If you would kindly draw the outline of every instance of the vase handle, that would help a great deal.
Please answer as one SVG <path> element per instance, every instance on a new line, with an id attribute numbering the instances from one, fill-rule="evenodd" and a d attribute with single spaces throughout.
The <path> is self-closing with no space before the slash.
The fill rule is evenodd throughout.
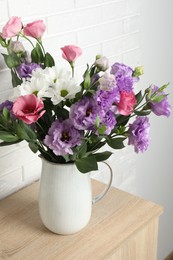
<path id="1" fill-rule="evenodd" d="M 113 172 L 111 167 L 108 163 L 104 162 L 101 163 L 103 163 L 108 167 L 110 175 L 110 178 L 108 183 L 104 190 L 99 194 L 93 197 L 92 201 L 92 205 L 93 204 L 97 202 L 103 198 L 107 193 L 111 186 L 113 178 Z"/>

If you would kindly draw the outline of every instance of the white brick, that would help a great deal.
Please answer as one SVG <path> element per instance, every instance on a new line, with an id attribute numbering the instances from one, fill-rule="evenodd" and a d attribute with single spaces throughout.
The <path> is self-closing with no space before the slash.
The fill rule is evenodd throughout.
<path id="1" fill-rule="evenodd" d="M 137 33 L 133 33 L 135 34 L 130 34 L 122 38 L 124 39 L 122 39 L 123 45 L 123 50 L 124 52 L 128 50 L 138 48 L 139 46 L 140 41 L 139 40 L 139 34 Z"/>
<path id="2" fill-rule="evenodd" d="M 140 23 L 139 19 L 139 15 L 132 17 L 130 17 L 124 20 L 124 33 L 131 33 L 137 31 L 139 31 Z"/>
<path id="3" fill-rule="evenodd" d="M 78 41 L 80 46 L 84 46 L 94 44 L 105 41 L 107 41 L 111 38 L 114 38 L 118 36 L 122 35 L 123 27 L 121 22 L 112 22 L 114 23 L 110 23 L 97 26 L 78 32 Z"/>
<path id="4" fill-rule="evenodd" d="M 124 55 L 120 54 L 118 55 L 114 56 L 116 55 L 109 57 L 109 62 L 110 66 L 114 64 L 116 62 L 122 62 L 123 58 L 123 56 Z"/>
<path id="5" fill-rule="evenodd" d="M 69 10 L 73 8 L 74 8 L 74 1 L 72 0 L 67 0 L 63 1 L 59 0 L 51 0 L 49 4 L 47 1 L 37 0 L 38 1 L 32 0 L 22 0 L 24 1 L 18 0 L 9 0 L 9 6 L 10 16 L 15 15 L 13 14 L 23 17 L 23 16 L 27 17 L 31 16 L 40 15 L 42 16 L 46 14 L 50 14 L 60 12 L 65 10 Z M 56 26 L 60 27 L 61 25 L 54 24 L 54 28 Z"/>
<path id="6" fill-rule="evenodd" d="M 102 16 L 101 7 L 96 7 L 98 8 L 83 9 L 79 11 L 64 13 L 54 16 L 52 16 L 48 17 L 47 22 L 48 20 L 48 33 L 51 34 L 56 33 L 60 33 L 73 30 L 78 30 L 81 28 L 89 26 L 92 26 L 101 22 L 102 18 Z M 55 24 L 61 26 L 56 26 L 55 28 Z"/>
<path id="7" fill-rule="evenodd" d="M 36 158 L 24 164 L 22 168 L 23 168 L 23 181 L 34 180 L 39 178 L 41 173 L 41 159 L 36 156 L 34 157 Z"/>
<path id="8" fill-rule="evenodd" d="M 26 145 L 19 145 L 17 150 L 14 152 L 16 153 L 12 152 L 10 153 L 2 156 L 1 154 L 0 158 L 0 162 L 1 168 L 2 168 L 4 173 L 7 173 L 18 167 L 20 167 L 26 163 L 36 158 L 37 155 L 32 152 L 28 147 L 27 143 L 23 142 Z M 1 149 L 0 151 L 1 153 Z M 10 147 L 9 148 L 10 150 Z"/>
<path id="9" fill-rule="evenodd" d="M 8 18 L 8 14 L 7 1 L 5 0 L 0 0 L 0 23 L 4 24 L 3 25 L 7 22 Z"/>
<path id="10" fill-rule="evenodd" d="M 123 50 L 123 39 L 121 38 L 117 38 L 119 39 L 112 40 L 108 42 L 104 42 L 103 45 L 103 51 L 104 55 L 109 57 L 110 56 L 115 56 L 121 54 Z"/>
<path id="11" fill-rule="evenodd" d="M 12 89 L 8 89 L 10 90 L 0 92 L 0 102 L 2 102 L 8 99 L 10 98 L 8 97 L 11 97 L 13 93 L 13 90 Z"/>
<path id="12" fill-rule="evenodd" d="M 0 199 L 19 189 L 20 186 L 22 186 L 22 168 L 20 167 L 15 167 L 12 171 L 2 175 L 2 172 L 0 175 Z"/>
<path id="13" fill-rule="evenodd" d="M 88 1 L 84 0 L 75 0 L 75 5 L 77 8 L 81 8 L 82 6 L 82 8 L 86 7 L 87 8 L 89 6 L 102 4 L 103 2 L 103 0 L 86 0 Z"/>
<path id="14" fill-rule="evenodd" d="M 142 65 L 141 62 L 141 51 L 138 47 L 137 49 L 129 51 L 123 54 L 123 62 L 127 64 L 130 64 L 131 67 L 134 67 Z"/>
<path id="15" fill-rule="evenodd" d="M 4 54 L 6 53 L 4 49 L 0 48 L 0 71 L 3 69 L 7 68 L 6 64 L 5 63 L 4 59 L 1 53 L 5 53 Z"/>
<path id="16" fill-rule="evenodd" d="M 140 13 L 140 9 L 141 1 L 137 0 L 127 0 L 127 10 L 126 8 L 127 15 L 134 15 L 136 13 Z"/>
<path id="17" fill-rule="evenodd" d="M 49 52 L 53 57 L 58 55 L 62 55 L 62 52 L 60 48 L 66 45 L 72 45 L 72 44 L 76 45 L 76 37 L 75 33 L 69 33 L 67 34 L 60 35 L 53 37 L 49 37 L 44 39 L 44 44 L 45 50 Z"/>
<path id="18" fill-rule="evenodd" d="M 76 63 L 78 64 L 76 65 L 82 66 L 82 65 L 86 66 L 87 62 L 89 64 L 91 64 L 95 62 L 96 55 L 101 54 L 102 54 L 101 45 L 97 44 L 99 45 L 90 46 L 90 47 L 83 48 L 83 52 L 82 54 L 79 58 Z"/>
<path id="19" fill-rule="evenodd" d="M 0 91 L 2 91 L 7 90 L 12 88 L 11 77 L 11 73 L 9 69 L 8 69 L 4 71 L 0 71 L 0 80 L 1 78 L 0 87 Z"/>
<path id="20" fill-rule="evenodd" d="M 110 3 L 103 5 L 103 17 L 104 21 L 106 21 L 110 20 L 124 17 L 126 14 L 126 1 L 119 1 L 121 2 L 116 2 Z"/>

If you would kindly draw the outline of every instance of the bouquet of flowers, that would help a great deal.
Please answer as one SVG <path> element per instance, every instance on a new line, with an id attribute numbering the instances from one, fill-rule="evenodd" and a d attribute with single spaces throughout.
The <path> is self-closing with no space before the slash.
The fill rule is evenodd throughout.
<path id="1" fill-rule="evenodd" d="M 53 58 L 44 48 L 42 42 L 42 37 L 46 27 L 41 19 L 37 21 L 23 25 L 20 18 L 13 16 L 6 24 L 3 28 L 0 34 L 0 45 L 6 49 L 6 53 L 2 54 L 6 64 L 11 71 L 12 81 L 14 88 L 14 94 L 10 99 L 0 104 L 0 132 L 1 146 L 13 144 L 23 140 L 27 141 L 31 150 L 35 153 L 39 152 L 44 159 L 56 163 L 63 163 L 74 162 L 80 172 L 85 173 L 93 170 L 97 170 L 97 163 L 107 159 L 111 156 L 112 152 L 101 149 L 106 144 L 114 149 L 121 149 L 128 145 L 133 145 L 135 152 L 143 152 L 148 148 L 149 142 L 149 131 L 150 125 L 148 116 L 151 112 L 158 116 L 162 115 L 169 117 L 171 110 L 167 95 L 164 91 L 169 84 L 159 87 L 152 85 L 146 88 L 144 92 L 137 90 L 136 84 L 143 73 L 143 67 L 137 67 L 134 69 L 124 64 L 116 62 L 109 68 L 108 59 L 98 54 L 92 65 L 87 64 L 86 69 L 83 74 L 83 80 L 79 84 L 75 79 L 75 64 L 76 60 L 82 53 L 81 47 L 70 45 L 62 47 L 62 58 L 66 60 L 69 64 L 69 71 L 63 68 L 57 69 Z M 32 45 L 32 50 L 30 53 L 24 48 L 23 43 L 26 39 Z"/>

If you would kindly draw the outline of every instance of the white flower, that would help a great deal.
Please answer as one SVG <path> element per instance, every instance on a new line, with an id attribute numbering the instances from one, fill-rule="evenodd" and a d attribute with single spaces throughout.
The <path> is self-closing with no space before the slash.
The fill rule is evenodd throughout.
<path id="1" fill-rule="evenodd" d="M 77 93 L 81 90 L 81 86 L 79 86 L 73 78 L 58 78 L 55 85 L 53 88 L 53 95 L 51 99 L 54 105 L 55 105 L 59 103 L 68 99 L 72 99 L 75 98 L 76 93 Z"/>
<path id="2" fill-rule="evenodd" d="M 67 99 L 71 99 L 75 98 L 76 93 L 80 91 L 81 87 L 77 84 L 74 78 L 71 78 L 71 73 L 68 71 L 64 69 L 57 70 L 57 68 L 55 67 L 47 67 L 44 69 L 38 68 L 34 71 L 33 72 L 30 81 L 26 80 L 24 80 L 22 84 L 14 89 L 14 92 L 13 99 L 18 97 L 22 95 L 33 94 L 37 95 L 39 98 L 43 98 L 47 97 L 50 98 L 54 105 L 56 105 L 62 101 L 64 101 Z"/>

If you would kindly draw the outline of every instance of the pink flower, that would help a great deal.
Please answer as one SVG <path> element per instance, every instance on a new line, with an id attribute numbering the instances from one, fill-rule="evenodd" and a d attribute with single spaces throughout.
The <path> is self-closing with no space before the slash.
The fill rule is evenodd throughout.
<path id="1" fill-rule="evenodd" d="M 46 29 L 46 27 L 42 20 L 37 20 L 39 21 L 36 21 L 29 23 L 25 26 L 23 31 L 26 36 L 29 36 L 37 39 L 41 38 Z"/>
<path id="2" fill-rule="evenodd" d="M 4 39 L 13 37 L 17 36 L 20 31 L 21 31 L 22 27 L 22 23 L 20 18 L 15 16 L 13 16 L 13 18 L 12 16 L 3 28 L 2 31 L 2 38 Z"/>
<path id="3" fill-rule="evenodd" d="M 65 59 L 69 62 L 70 62 L 70 63 L 75 61 L 82 53 L 82 51 L 80 47 L 73 45 L 68 45 L 61 48 L 61 49 L 63 53 L 62 52 L 62 57 Z"/>
<path id="4" fill-rule="evenodd" d="M 121 115 L 125 115 L 125 116 L 129 115 L 133 112 L 133 108 L 136 103 L 136 100 L 134 92 L 128 92 L 122 91 L 120 94 L 120 100 L 118 104 L 117 103 L 118 110 Z"/>
<path id="5" fill-rule="evenodd" d="M 16 118 L 20 119 L 26 123 L 27 124 L 31 124 L 37 121 L 45 112 L 45 110 L 43 110 L 44 106 L 44 105 L 41 99 L 38 99 L 34 94 L 31 94 L 27 95 L 18 97 L 16 101 L 14 102 L 13 109 L 12 109 L 14 114 L 16 117 Z"/>

